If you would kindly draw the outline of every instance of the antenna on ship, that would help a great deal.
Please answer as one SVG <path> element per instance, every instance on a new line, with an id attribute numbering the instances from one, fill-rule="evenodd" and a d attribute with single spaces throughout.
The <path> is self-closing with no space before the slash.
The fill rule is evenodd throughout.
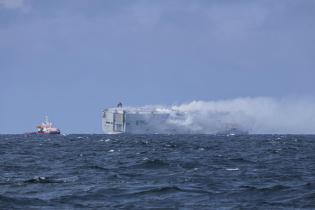
<path id="1" fill-rule="evenodd" d="M 48 115 L 46 113 L 45 118 L 45 124 L 48 124 L 49 122 Z"/>
<path id="2" fill-rule="evenodd" d="M 120 101 L 117 105 L 118 108 L 122 108 L 122 103 Z"/>

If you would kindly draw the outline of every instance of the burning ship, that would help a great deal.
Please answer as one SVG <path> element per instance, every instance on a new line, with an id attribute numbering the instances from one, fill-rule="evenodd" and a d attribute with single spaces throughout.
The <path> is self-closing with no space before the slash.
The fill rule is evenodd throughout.
<path id="1" fill-rule="evenodd" d="M 54 127 L 52 123 L 48 120 L 48 116 L 46 116 L 45 119 L 45 121 L 41 124 L 37 126 L 37 132 L 33 133 L 34 134 L 60 134 L 60 130 L 59 129 Z"/>
<path id="2" fill-rule="evenodd" d="M 189 118 L 187 113 L 176 110 L 162 108 L 132 107 L 123 108 L 121 102 L 116 107 L 104 109 L 102 113 L 102 128 L 105 134 L 118 134 L 122 133 L 139 134 L 214 134 L 229 135 L 227 134 L 235 135 L 248 134 L 247 130 L 243 129 L 235 123 L 212 123 L 220 125 L 216 127 L 203 129 L 192 123 L 186 123 Z"/>

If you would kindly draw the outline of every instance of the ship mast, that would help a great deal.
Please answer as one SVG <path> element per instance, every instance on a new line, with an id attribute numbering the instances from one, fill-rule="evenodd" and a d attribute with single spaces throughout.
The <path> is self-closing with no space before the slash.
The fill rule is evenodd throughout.
<path id="1" fill-rule="evenodd" d="M 45 115 L 45 124 L 48 124 L 49 122 L 48 117 L 49 116 Z"/>

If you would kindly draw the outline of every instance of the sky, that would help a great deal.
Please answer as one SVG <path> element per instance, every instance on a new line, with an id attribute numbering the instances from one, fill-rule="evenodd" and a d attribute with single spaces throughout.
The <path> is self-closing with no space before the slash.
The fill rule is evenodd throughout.
<path id="1" fill-rule="evenodd" d="M 101 112 L 104 108 L 114 106 L 120 101 L 127 106 L 141 106 L 150 104 L 171 105 L 188 103 L 194 100 L 211 101 L 247 97 L 270 97 L 274 98 L 299 97 L 314 98 L 315 58 L 315 0 L 193 0 L 158 0 L 154 1 L 128 0 L 0 0 L 0 133 L 21 133 L 34 131 L 36 125 L 42 122 L 45 114 L 65 133 L 101 133 Z"/>

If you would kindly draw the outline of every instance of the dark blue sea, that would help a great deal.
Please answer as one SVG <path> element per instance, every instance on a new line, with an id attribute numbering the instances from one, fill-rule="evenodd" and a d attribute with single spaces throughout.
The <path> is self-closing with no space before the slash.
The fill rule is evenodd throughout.
<path id="1" fill-rule="evenodd" d="M 57 135 L 0 135 L 0 209 L 136 209 L 287 209 L 315 209 L 315 136 L 307 135 L 255 135 L 233 136 L 198 135 Z"/>

